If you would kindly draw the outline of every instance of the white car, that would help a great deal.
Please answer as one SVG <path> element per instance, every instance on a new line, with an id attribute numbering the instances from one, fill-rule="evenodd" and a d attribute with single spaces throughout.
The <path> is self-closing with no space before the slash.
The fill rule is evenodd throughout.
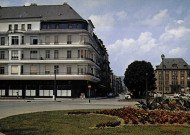
<path id="1" fill-rule="evenodd" d="M 125 95 L 125 99 L 131 99 L 131 96 L 129 95 Z"/>

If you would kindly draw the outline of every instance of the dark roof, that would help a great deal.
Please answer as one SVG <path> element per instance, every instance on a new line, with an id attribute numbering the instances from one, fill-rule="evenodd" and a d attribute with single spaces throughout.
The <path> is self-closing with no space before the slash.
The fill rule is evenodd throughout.
<path id="1" fill-rule="evenodd" d="M 7 19 L 30 18 L 39 18 L 42 20 L 84 20 L 73 8 L 68 5 L 69 4 L 64 3 L 63 5 L 35 5 L 27 6 L 9 7 L 0 7 L 0 19 Z"/>
<path id="2" fill-rule="evenodd" d="M 187 67 L 190 67 L 182 58 L 165 58 L 164 61 L 164 65 L 166 69 L 172 69 L 174 65 L 177 65 L 178 69 L 187 69 Z M 162 61 L 161 64 L 156 67 L 158 69 L 162 69 Z"/>

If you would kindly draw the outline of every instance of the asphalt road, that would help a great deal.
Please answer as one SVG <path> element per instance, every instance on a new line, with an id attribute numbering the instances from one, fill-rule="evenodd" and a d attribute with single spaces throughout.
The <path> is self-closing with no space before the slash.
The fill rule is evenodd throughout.
<path id="1" fill-rule="evenodd" d="M 103 99 L 99 98 L 97 99 L 91 99 L 91 103 L 90 104 L 88 99 L 57 99 L 57 101 L 52 101 L 52 99 L 42 99 L 28 100 L 24 100 L 18 99 L 10 100 L 0 99 L 0 119 L 3 118 L 10 116 L 19 114 L 35 112 L 44 111 L 63 110 L 67 110 L 86 109 L 104 109 L 117 108 L 125 106 L 130 106 L 135 104 L 138 102 L 118 102 L 118 98 Z"/>

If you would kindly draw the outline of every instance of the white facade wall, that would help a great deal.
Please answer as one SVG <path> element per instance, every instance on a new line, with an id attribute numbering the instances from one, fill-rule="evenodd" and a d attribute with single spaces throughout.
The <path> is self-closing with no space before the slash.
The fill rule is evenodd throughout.
<path id="1" fill-rule="evenodd" d="M 54 66 L 57 65 L 59 66 L 59 75 L 67 75 L 67 67 L 71 67 L 71 74 L 76 75 L 80 72 L 82 67 L 84 72 L 96 75 L 96 70 L 100 70 L 99 66 L 94 63 L 97 62 L 98 54 L 93 48 L 93 47 L 97 48 L 96 44 L 93 43 L 91 39 L 89 39 L 93 37 L 89 37 L 88 42 L 90 42 L 93 46 L 88 45 L 84 45 L 81 41 L 81 35 L 87 36 L 87 33 L 58 33 L 41 33 L 40 26 L 40 21 L 33 21 L 29 20 L 19 21 L 13 21 L 7 22 L 0 22 L 0 32 L 5 33 L 0 35 L 0 37 L 5 37 L 5 45 L 0 46 L 0 51 L 5 51 L 5 58 L 8 58 L 8 60 L 0 60 L 0 67 L 4 67 L 5 76 L 7 74 L 8 79 L 13 79 L 12 76 L 20 76 L 21 79 L 24 74 L 30 76 L 31 70 L 31 66 L 37 66 L 37 75 L 45 75 L 45 66 L 50 64 L 50 74 L 54 74 Z M 80 60 L 78 57 L 78 50 L 83 50 L 83 58 L 86 50 L 86 58 L 91 58 L 94 62 L 82 58 Z M 12 36 L 18 36 L 18 45 L 12 45 Z M 31 37 L 37 37 L 38 41 L 38 45 L 31 45 Z M 31 60 L 31 51 L 37 51 L 37 60 Z M 12 59 L 12 51 L 18 51 L 18 59 Z M 18 74 L 12 74 L 12 66 L 18 66 Z M 46 60 L 46 50 L 50 50 L 50 58 Z M 54 51 L 58 49 L 58 59 L 54 59 Z M 72 43 L 71 44 L 67 44 L 68 35 L 71 35 L 71 39 Z M 67 51 L 71 51 L 71 58 L 67 60 Z M 18 30 L 14 32 L 14 26 L 16 23 L 18 26 Z M 46 44 L 46 38 L 49 37 L 50 44 Z M 55 43 L 55 36 L 58 36 L 58 43 Z M 22 24 L 25 24 L 25 30 L 21 30 L 22 28 Z M 31 26 L 31 30 L 27 29 L 29 23 Z M 10 23 L 12 26 L 12 30 L 9 30 Z M 22 36 L 24 36 L 24 43 L 22 43 Z M 78 45 L 77 47 L 73 47 L 73 45 Z M 23 74 L 21 71 L 23 65 Z M 92 29 L 90 29 L 90 33 L 92 33 Z M 36 31 L 36 34 L 31 33 Z M 32 77 L 34 80 L 35 78 L 33 75 Z M 100 79 L 94 79 L 97 81 Z M 42 58 L 44 60 L 39 60 Z M 64 76 L 61 78 L 64 79 Z"/>

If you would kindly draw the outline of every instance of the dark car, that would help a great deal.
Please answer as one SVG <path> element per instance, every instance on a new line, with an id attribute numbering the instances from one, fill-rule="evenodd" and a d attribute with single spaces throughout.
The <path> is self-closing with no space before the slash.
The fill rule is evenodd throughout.
<path id="1" fill-rule="evenodd" d="M 113 93 L 112 93 L 110 93 L 106 96 L 110 98 L 115 96 L 114 95 Z"/>

